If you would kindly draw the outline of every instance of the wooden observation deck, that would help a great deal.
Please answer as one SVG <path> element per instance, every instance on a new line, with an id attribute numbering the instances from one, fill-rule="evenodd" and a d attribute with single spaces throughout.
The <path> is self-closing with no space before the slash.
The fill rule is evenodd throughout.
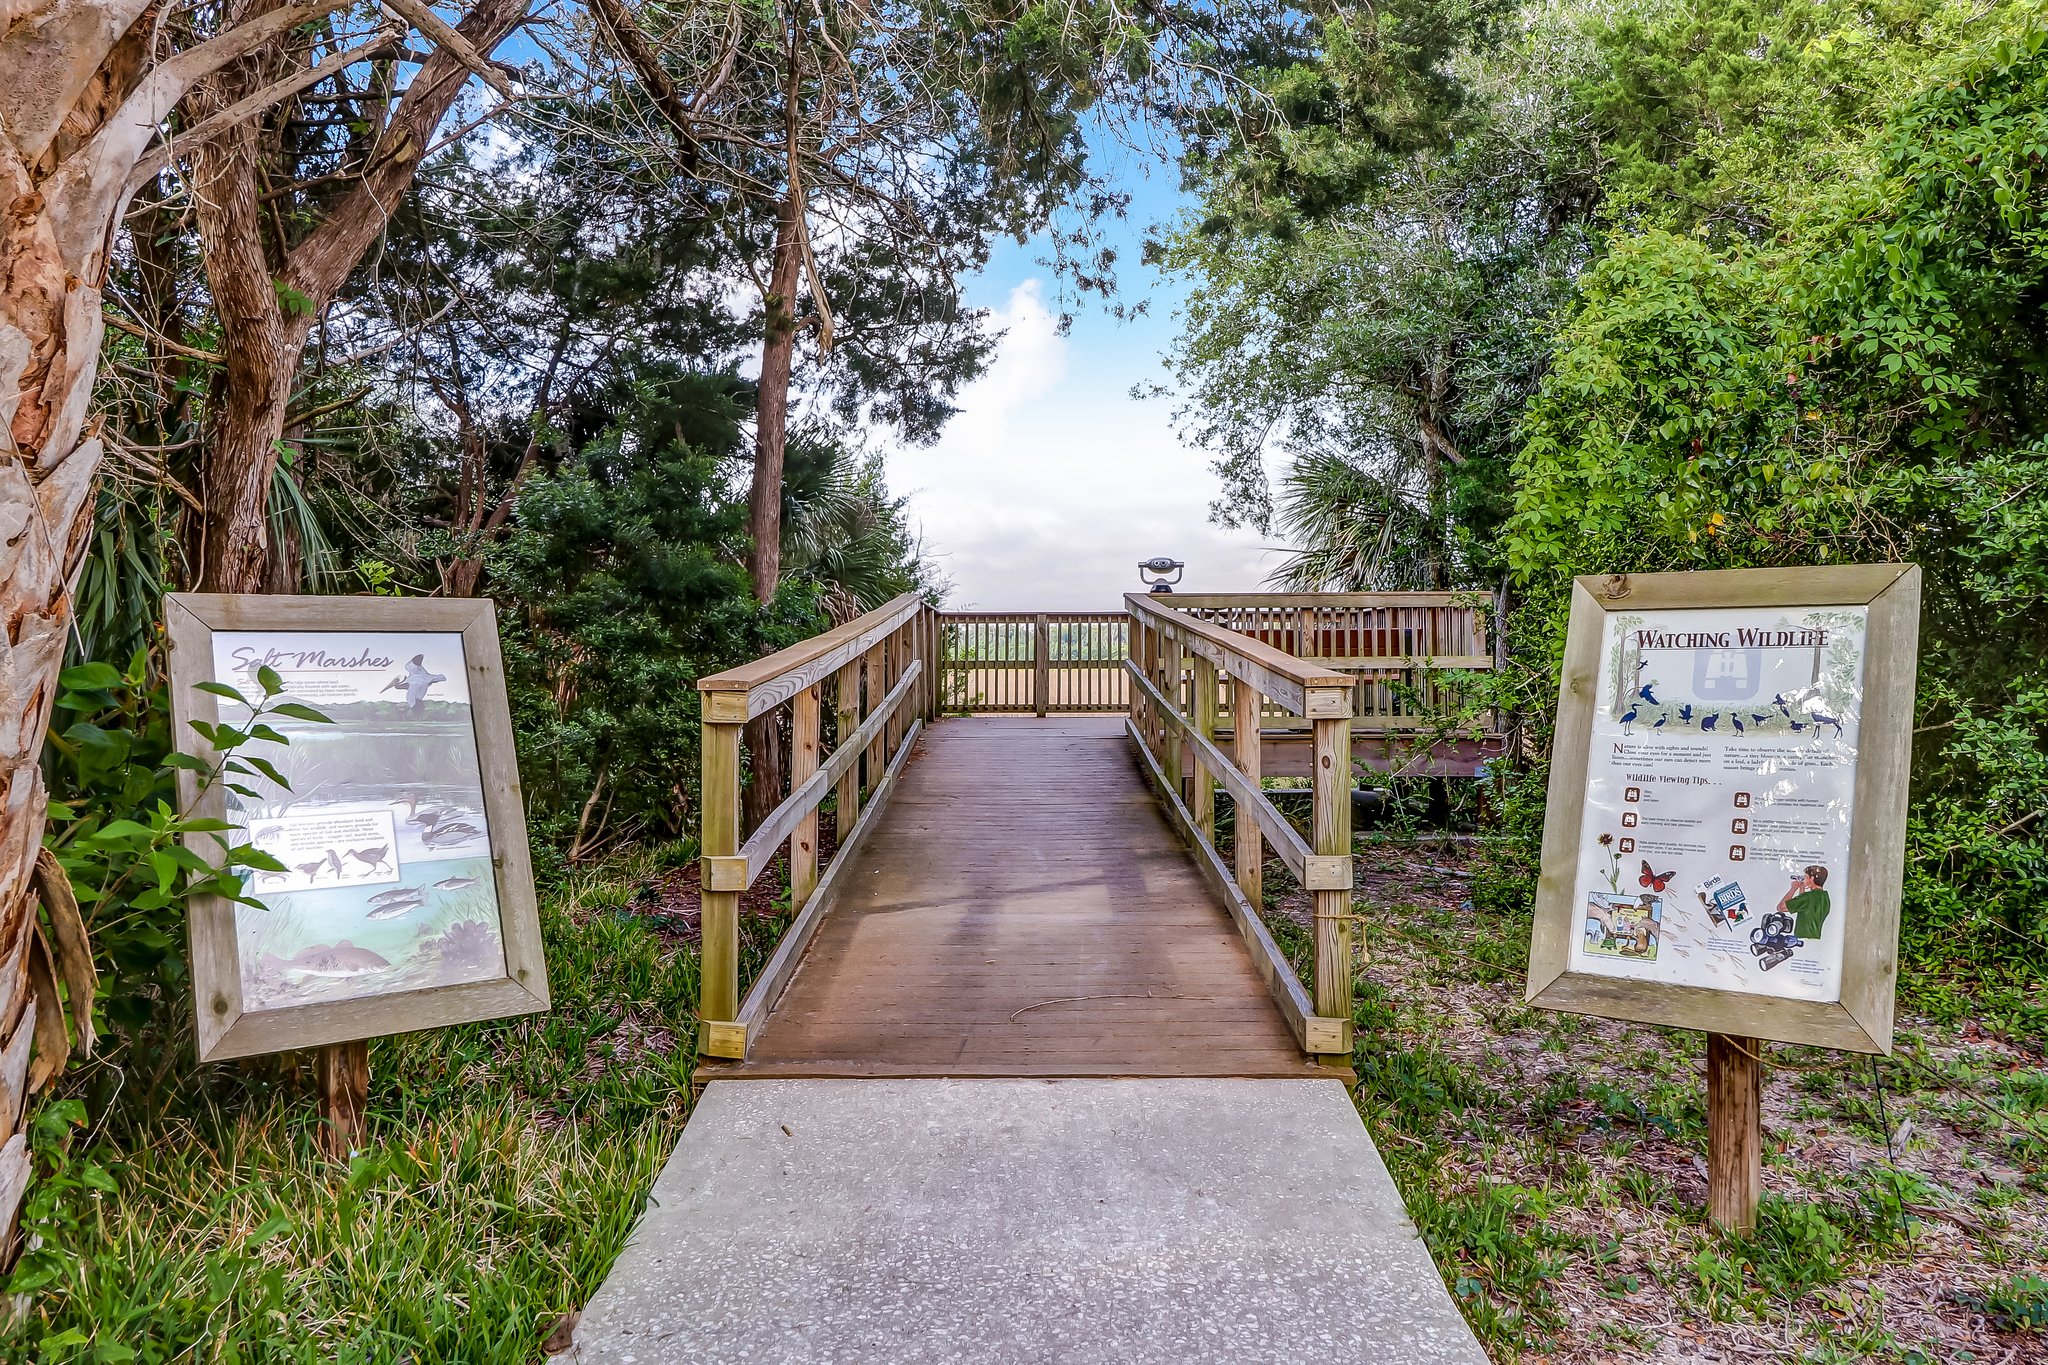
<path id="1" fill-rule="evenodd" d="M 1494 664 L 1476 604 L 1447 594 L 1129 596 L 1121 613 L 940 613 L 913 595 L 748 666 L 703 679 L 703 962 L 699 1078 L 1328 1076 L 1352 1050 L 1351 791 L 1358 773 L 1467 774 L 1500 748 L 1492 726 L 1447 734 L 1439 722 L 1462 674 Z M 786 865 L 795 919 L 751 982 L 741 982 L 737 922 L 740 892 Z M 790 787 L 772 815 L 742 842 L 739 812 L 748 724 L 785 727 Z M 1264 879 L 1269 859 L 1283 865 L 1312 901 L 1313 982 L 1306 988 L 1267 928 Z M 1275 806 L 1263 778 L 1307 778 L 1313 816 L 1302 830 Z M 818 809 L 832 799 L 841 840 L 828 866 L 819 864 Z M 1230 812 L 1228 848 L 1217 846 L 1219 807 Z"/>

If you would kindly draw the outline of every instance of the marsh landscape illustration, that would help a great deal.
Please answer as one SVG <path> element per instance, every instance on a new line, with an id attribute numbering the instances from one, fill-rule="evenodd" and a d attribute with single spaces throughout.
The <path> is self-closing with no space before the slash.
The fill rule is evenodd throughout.
<path id="1" fill-rule="evenodd" d="M 505 971 L 501 919 L 460 635 L 451 633 L 223 632 L 214 635 L 216 677 L 241 687 L 259 663 L 278 670 L 286 695 L 328 716 L 327 723 L 283 717 L 268 720 L 287 742 L 259 746 L 288 786 L 247 774 L 228 795 L 227 818 L 286 870 L 253 873 L 245 888 L 263 907 L 237 906 L 237 938 L 244 1009 L 271 1009 L 493 979 Z M 233 724 L 232 703 L 223 702 L 221 719 Z"/>

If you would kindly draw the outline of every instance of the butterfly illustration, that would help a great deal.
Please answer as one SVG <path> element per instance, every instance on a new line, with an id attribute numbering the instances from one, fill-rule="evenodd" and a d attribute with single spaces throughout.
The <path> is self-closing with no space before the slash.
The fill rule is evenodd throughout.
<path id="1" fill-rule="evenodd" d="M 1657 892 L 1663 892 L 1671 880 L 1676 874 L 1676 870 L 1660 873 L 1656 872 L 1647 860 L 1641 860 L 1640 884 Z"/>

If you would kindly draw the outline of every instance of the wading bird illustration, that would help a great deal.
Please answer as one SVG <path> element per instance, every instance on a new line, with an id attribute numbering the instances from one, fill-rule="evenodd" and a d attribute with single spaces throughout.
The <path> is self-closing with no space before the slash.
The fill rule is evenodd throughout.
<path id="1" fill-rule="evenodd" d="M 431 848 L 457 845 L 483 836 L 483 831 L 475 826 L 463 821 L 455 820 L 441 823 L 421 835 L 422 842 Z"/>
<path id="2" fill-rule="evenodd" d="M 389 691 L 401 688 L 405 691 L 407 714 L 414 716 L 422 714 L 428 692 L 435 684 L 446 681 L 446 676 L 431 672 L 423 665 L 424 653 L 413 656 L 408 662 L 404 675 L 394 679 L 381 690 Z"/>
<path id="3" fill-rule="evenodd" d="M 444 820 L 463 812 L 453 807 L 430 808 L 425 810 L 419 809 L 419 797 L 415 795 L 407 795 L 404 799 L 407 809 L 406 824 L 418 826 L 423 831 L 428 831 Z"/>
<path id="4" fill-rule="evenodd" d="M 351 859 L 364 864 L 368 873 L 374 873 L 381 867 L 389 870 L 393 870 L 388 858 L 389 845 L 370 848 L 349 850 L 347 856 Z"/>
<path id="5" fill-rule="evenodd" d="M 1632 705 L 1619 719 L 1625 735 L 1629 734 L 1629 727 L 1637 718 L 1639 711 L 1637 706 Z"/>
<path id="6" fill-rule="evenodd" d="M 1811 720 L 1817 731 L 1822 727 L 1832 727 L 1838 738 L 1843 734 L 1843 728 L 1840 720 L 1814 709 L 1810 711 Z"/>
<path id="7" fill-rule="evenodd" d="M 1653 725 L 1653 731 L 1661 728 L 1666 724 L 1670 717 L 1667 715 L 1660 715 Z"/>

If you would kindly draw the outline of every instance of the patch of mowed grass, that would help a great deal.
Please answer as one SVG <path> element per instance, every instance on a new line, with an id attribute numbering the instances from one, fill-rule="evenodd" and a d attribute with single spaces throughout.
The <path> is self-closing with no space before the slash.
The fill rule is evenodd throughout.
<path id="1" fill-rule="evenodd" d="M 574 875 L 545 902 L 542 918 L 553 1004 L 548 1014 L 373 1040 L 367 1141 L 348 1163 L 327 1162 L 315 1153 L 316 1107 L 304 1066 L 287 1067 L 276 1084 L 250 1082 L 247 1063 L 214 1066 L 175 1111 L 122 1126 L 73 1127 L 78 1102 L 46 1110 L 38 1153 L 49 1173 L 30 1195 L 54 1277 L 34 1291 L 28 1315 L 0 1336 L 0 1360 L 77 1361 L 533 1362 L 552 1323 L 595 1291 L 619 1250 L 687 1114 L 694 1038 L 697 950 L 616 893 L 646 871 L 637 864 Z"/>

